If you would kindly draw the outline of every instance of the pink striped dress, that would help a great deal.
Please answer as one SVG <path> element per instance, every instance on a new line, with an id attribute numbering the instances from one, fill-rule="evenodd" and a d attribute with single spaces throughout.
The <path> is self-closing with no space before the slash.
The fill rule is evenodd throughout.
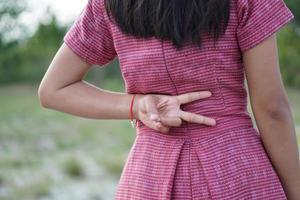
<path id="1" fill-rule="evenodd" d="M 88 63 L 98 65 L 102 67 L 117 56 L 120 62 L 120 68 L 128 94 L 139 94 L 156 93 L 174 95 L 195 91 L 210 90 L 213 95 L 208 98 L 182 105 L 183 110 L 211 117 L 217 120 L 217 125 L 213 127 L 194 123 L 185 122 L 179 127 L 172 127 L 169 135 L 153 130 L 138 120 L 135 140 L 130 150 L 115 193 L 115 199 L 120 200 L 205 200 L 209 199 L 222 200 L 247 199 L 268 200 L 272 199 L 281 200 L 287 199 L 278 175 L 265 150 L 259 132 L 254 125 L 247 109 L 247 94 L 244 82 L 244 68 L 242 60 L 242 53 L 255 46 L 265 39 L 273 34 L 294 18 L 293 14 L 282 0 L 232 0 L 231 4 L 229 25 L 225 33 L 214 46 L 210 35 L 204 35 L 204 42 L 202 48 L 198 48 L 194 45 L 188 44 L 182 49 L 177 51 L 170 41 L 161 41 L 155 37 L 144 39 L 122 33 L 115 23 L 109 20 L 105 9 L 103 0 L 89 0 L 87 5 L 65 36 L 64 41 L 72 50 Z"/>

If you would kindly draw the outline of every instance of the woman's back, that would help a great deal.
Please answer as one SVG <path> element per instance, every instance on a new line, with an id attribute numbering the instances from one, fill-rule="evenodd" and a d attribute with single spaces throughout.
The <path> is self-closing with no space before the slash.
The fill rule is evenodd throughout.
<path id="1" fill-rule="evenodd" d="M 145 39 L 124 34 L 115 23 L 109 20 L 104 4 L 104 0 L 91 0 L 84 11 L 65 37 L 65 42 L 72 50 L 83 58 L 89 63 L 102 66 L 118 56 L 120 63 L 121 72 L 125 82 L 126 92 L 132 94 L 145 94 L 150 93 L 176 95 L 195 91 L 208 90 L 212 92 L 212 96 L 206 99 L 192 102 L 182 106 L 183 110 L 211 117 L 217 120 L 217 126 L 211 127 L 194 123 L 184 123 L 179 127 L 172 127 L 169 135 L 165 135 L 148 127 L 138 120 L 137 136 L 124 167 L 116 195 L 116 199 L 242 199 L 286 199 L 285 195 L 277 175 L 262 145 L 260 137 L 252 122 L 247 109 L 247 94 L 244 83 L 245 78 L 242 54 L 276 32 L 293 18 L 292 14 L 281 0 L 232 0 L 230 6 L 230 16 L 228 26 L 225 32 L 215 44 L 211 36 L 204 34 L 201 48 L 192 43 L 188 43 L 180 50 L 176 49 L 171 42 L 153 37 Z"/>

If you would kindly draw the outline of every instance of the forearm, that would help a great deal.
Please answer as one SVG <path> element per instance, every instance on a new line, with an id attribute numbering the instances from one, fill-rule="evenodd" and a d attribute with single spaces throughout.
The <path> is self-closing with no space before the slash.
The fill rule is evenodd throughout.
<path id="1" fill-rule="evenodd" d="M 259 130 L 261 134 L 262 140 L 268 154 L 273 164 L 277 171 L 285 190 L 288 195 L 296 192 L 294 191 L 299 191 L 300 183 L 299 151 L 298 149 L 296 136 L 294 124 L 290 108 L 288 105 L 284 112 L 273 113 L 263 112 L 256 112 L 257 125 Z"/>
<path id="2" fill-rule="evenodd" d="M 45 92 L 43 103 L 44 107 L 56 110 L 78 116 L 87 118 L 96 119 L 129 119 L 129 113 L 130 105 L 132 94 L 121 93 L 117 92 L 110 91 L 99 88 L 85 81 L 79 81 L 69 85 L 60 89 L 53 91 L 49 92 Z M 137 95 L 133 104 L 134 118 L 136 118 L 137 101 L 141 95 Z"/>

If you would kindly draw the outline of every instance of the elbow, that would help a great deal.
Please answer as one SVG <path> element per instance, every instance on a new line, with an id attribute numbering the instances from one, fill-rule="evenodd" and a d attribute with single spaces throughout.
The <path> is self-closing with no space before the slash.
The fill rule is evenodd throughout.
<path id="1" fill-rule="evenodd" d="M 288 100 L 284 98 L 284 99 L 279 100 L 275 100 L 271 101 L 267 104 L 266 105 L 264 109 L 267 116 L 272 119 L 278 121 L 282 121 L 287 119 L 290 114 L 290 109 L 289 105 Z"/>
<path id="2" fill-rule="evenodd" d="M 45 108 L 50 108 L 51 97 L 53 96 L 53 92 L 51 92 L 51 90 L 46 87 L 45 87 L 41 85 L 40 85 L 38 89 L 38 98 L 41 106 Z"/>

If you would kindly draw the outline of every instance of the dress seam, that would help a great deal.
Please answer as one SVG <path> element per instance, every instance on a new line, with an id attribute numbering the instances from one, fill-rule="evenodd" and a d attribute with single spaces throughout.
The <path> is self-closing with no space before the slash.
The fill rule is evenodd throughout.
<path id="1" fill-rule="evenodd" d="M 178 91 L 176 86 L 172 78 L 171 77 L 171 76 L 168 69 L 165 57 L 164 42 L 165 41 L 161 40 L 161 44 L 163 57 L 164 64 L 169 78 L 171 80 L 172 84 L 173 85 L 175 89 L 176 95 L 178 95 Z"/>

